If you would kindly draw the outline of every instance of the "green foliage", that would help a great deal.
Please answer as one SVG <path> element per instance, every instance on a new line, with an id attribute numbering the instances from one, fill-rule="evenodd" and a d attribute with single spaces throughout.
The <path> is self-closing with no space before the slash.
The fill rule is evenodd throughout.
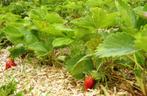
<path id="1" fill-rule="evenodd" d="M 23 96 L 23 92 L 20 92 L 16 93 L 15 90 L 16 92 L 16 87 L 17 83 L 16 82 L 12 80 L 12 81 L 4 85 L 0 86 L 0 96 L 12 96 L 10 95 L 17 96 Z"/>
<path id="2" fill-rule="evenodd" d="M 4 31 L 4 34 L 5 32 L 7 39 L 8 37 L 8 41 L 9 39 L 12 43 L 17 44 L 21 42 L 22 42 L 23 38 L 24 40 L 24 36 L 22 32 L 22 31 L 19 30 L 15 27 L 11 26 L 7 26 Z"/>
<path id="3" fill-rule="evenodd" d="M 147 25 L 145 25 L 141 31 L 136 35 L 136 39 L 135 43 L 137 47 L 144 50 L 145 51 L 147 51 L 147 45 L 145 44 L 147 41 Z"/>
<path id="4" fill-rule="evenodd" d="M 31 19 L 32 18 L 34 20 L 40 20 L 45 21 L 52 24 L 53 23 L 62 23 L 64 21 L 58 14 L 54 12 L 49 12 L 51 13 L 48 12 L 47 7 L 43 6 L 40 8 L 36 8 L 31 10 L 29 15 Z"/>
<path id="5" fill-rule="evenodd" d="M 16 82 L 13 81 L 9 83 L 0 87 L 0 96 L 8 96 L 12 94 L 14 94 L 14 92 L 16 89 Z"/>
<path id="6" fill-rule="evenodd" d="M 103 8 L 94 7 L 96 8 L 91 8 L 90 11 L 90 13 L 86 16 L 83 18 L 84 17 L 80 18 L 79 18 L 76 20 L 72 21 L 74 24 L 80 27 L 87 29 L 94 29 L 103 28 L 107 28 L 115 25 L 116 24 L 116 20 L 117 14 L 116 12 L 112 13 L 108 14 L 110 13 L 107 13 L 107 11 L 102 9 Z"/>
<path id="7" fill-rule="evenodd" d="M 102 57 L 108 57 L 112 56 L 112 57 L 125 55 L 130 54 L 134 52 L 135 52 L 134 41 L 135 39 L 133 37 L 126 33 L 122 32 L 116 32 L 118 33 L 114 33 L 110 35 L 105 39 L 101 45 L 99 45 L 96 51 L 96 55 Z"/>
<path id="8" fill-rule="evenodd" d="M 64 37 L 66 38 L 56 38 L 52 43 L 54 48 L 55 47 L 61 47 L 62 46 L 71 44 L 73 41 L 72 39 L 68 38 Z"/>
<path id="9" fill-rule="evenodd" d="M 129 5 L 125 2 L 122 1 L 124 0 L 116 0 L 116 7 L 119 13 L 119 17 L 121 18 L 118 19 L 120 23 L 120 27 L 125 31 L 131 33 L 135 33 L 136 31 L 136 26 L 137 22 L 136 24 L 137 20 L 136 22 L 136 17 L 135 13 L 130 6 L 127 6 Z"/>
<path id="10" fill-rule="evenodd" d="M 145 65 L 145 60 L 144 53 L 139 51 L 135 53 L 134 56 L 137 64 L 138 63 L 139 65 L 143 65 L 141 66 Z"/>
<path id="11" fill-rule="evenodd" d="M 145 96 L 146 95 L 147 95 L 146 83 L 144 82 L 146 82 L 146 78 L 145 77 L 147 76 L 146 72 L 138 67 L 137 67 L 135 68 L 134 69 L 135 77 L 138 85 Z"/>
<path id="12" fill-rule="evenodd" d="M 18 57 L 22 54 L 26 52 L 26 48 L 25 50 L 24 45 L 19 44 L 13 47 L 9 50 L 11 54 L 12 57 L 14 58 Z"/>
<path id="13" fill-rule="evenodd" d="M 73 68 L 71 72 L 73 76 L 78 75 L 83 76 L 81 75 L 85 76 L 85 74 L 89 73 L 89 71 L 90 73 L 93 68 L 93 65 L 91 60 L 89 59 L 76 63 L 73 67 Z M 79 69 L 80 67 L 80 71 Z"/>
<path id="14" fill-rule="evenodd" d="M 95 80 L 105 82 L 106 80 L 106 74 L 104 72 L 100 71 L 96 72 L 98 71 L 92 71 L 91 74 L 95 79 Z"/>
<path id="15" fill-rule="evenodd" d="M 36 55 L 40 57 L 41 56 L 47 55 L 49 51 L 46 47 L 42 42 L 35 42 L 31 44 L 28 46 L 29 51 L 30 50 L 33 50 L 34 51 Z"/>
<path id="16" fill-rule="evenodd" d="M 83 72 L 80 71 L 80 74 L 79 71 L 80 70 L 82 70 L 78 68 L 78 64 L 75 64 L 86 54 L 84 52 L 85 48 L 83 46 L 83 42 L 81 41 L 75 41 L 71 44 L 70 49 L 71 47 L 71 53 L 66 59 L 65 66 L 70 73 L 74 75 L 73 76 L 77 78 L 78 79 L 82 78 L 83 76 L 84 78 L 84 73 L 82 73 L 86 70 L 83 68 Z M 84 67 L 83 64 L 84 66 L 84 62 L 88 62 L 86 61 L 83 62 L 82 61 L 80 66 Z M 90 65 L 87 65 L 88 63 L 86 65 L 88 66 Z M 74 46 L 77 45 L 79 46 Z"/>
<path id="17" fill-rule="evenodd" d="M 119 64 L 113 64 L 122 62 L 121 63 L 124 67 L 128 68 L 129 65 L 129 70 L 135 69 L 134 72 L 138 80 L 142 80 L 141 71 L 146 69 L 145 65 L 147 46 L 146 44 L 147 40 L 147 7 L 146 0 L 82 0 L 20 0 L 14 0 L 11 2 L 0 2 L 4 4 L 0 8 L 0 38 L 5 38 L 13 44 L 13 46 L 10 50 L 12 57 L 17 57 L 27 52 L 33 52 L 37 58 L 47 57 L 52 55 L 54 49 L 63 48 L 67 49 L 68 54 L 64 55 L 58 56 L 60 60 L 64 62 L 67 69 L 72 75 L 78 79 L 82 78 L 87 74 L 92 74 L 95 79 L 99 81 L 106 82 L 109 77 L 115 66 L 121 68 Z M 140 83 L 141 87 L 144 84 Z M 144 91 L 143 87 L 140 88 Z"/>
<path id="18" fill-rule="evenodd" d="M 98 7 L 103 8 L 109 11 L 114 11 L 115 9 L 116 11 L 115 6 L 114 0 L 87 0 L 86 5 L 90 7 Z"/>

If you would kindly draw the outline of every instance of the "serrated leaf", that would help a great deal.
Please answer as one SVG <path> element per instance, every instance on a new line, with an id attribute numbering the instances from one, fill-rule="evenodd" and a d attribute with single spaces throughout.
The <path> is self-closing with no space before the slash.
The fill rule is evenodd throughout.
<path id="1" fill-rule="evenodd" d="M 116 33 L 110 35 L 104 40 L 102 44 L 100 44 L 100 47 L 99 45 L 96 51 L 96 55 L 102 57 L 109 57 L 113 56 L 112 57 L 116 56 L 120 56 L 129 54 L 135 52 L 134 42 L 134 38 L 128 34 L 123 32 L 120 33 L 120 32 Z"/>
<path id="2" fill-rule="evenodd" d="M 115 25 L 116 23 L 117 12 L 107 13 L 107 11 L 101 8 L 95 7 L 96 8 L 92 8 L 91 7 L 90 12 L 87 16 L 73 20 L 72 23 L 82 28 L 89 29 L 89 30 L 93 29 L 92 30 L 100 28 L 105 28 Z"/>
<path id="3" fill-rule="evenodd" d="M 43 6 L 42 7 L 36 8 L 32 10 L 31 11 L 29 14 L 32 19 L 37 20 L 47 21 L 47 22 L 52 24 L 53 23 L 62 23 L 65 21 L 56 13 L 49 13 L 47 9 L 49 9 L 47 7 Z"/>
<path id="4" fill-rule="evenodd" d="M 56 38 L 52 43 L 53 47 L 60 47 L 68 45 L 72 43 L 74 41 L 71 39 L 66 37 L 64 38 Z"/>
<path id="5" fill-rule="evenodd" d="M 80 38 L 84 37 L 83 38 L 87 37 L 93 33 L 94 33 L 98 32 L 96 30 L 100 28 L 108 28 L 117 24 L 117 17 L 118 13 L 116 12 L 109 13 L 105 10 L 101 8 L 95 7 L 96 8 L 91 8 L 89 14 L 88 14 L 84 17 L 79 18 L 72 21 L 70 22 L 72 23 L 76 26 L 77 26 L 75 30 L 75 36 L 76 38 Z"/>
<path id="6" fill-rule="evenodd" d="M 91 11 L 91 22 L 93 22 L 94 27 L 98 28 L 102 26 L 102 23 L 106 16 L 106 11 L 100 8 L 92 8 Z"/>
<path id="7" fill-rule="evenodd" d="M 85 17 L 80 18 L 73 21 L 71 22 L 80 27 L 82 27 L 87 29 L 91 29 L 91 27 L 95 28 L 99 28 L 99 26 L 100 26 L 103 19 L 106 15 L 106 14 L 105 10 L 104 10 L 100 8 L 93 8 L 89 11 L 91 12 Z"/>
<path id="8" fill-rule="evenodd" d="M 119 18 L 120 16 L 119 20 L 121 28 L 126 31 L 132 33 L 136 32 L 136 29 L 135 28 L 137 23 L 135 22 L 137 22 L 136 19 L 137 21 L 136 16 L 134 10 L 132 10 L 132 9 L 129 5 L 128 7 L 128 3 L 127 3 L 123 0 L 115 0 L 116 8 L 117 8 L 120 15 Z"/>

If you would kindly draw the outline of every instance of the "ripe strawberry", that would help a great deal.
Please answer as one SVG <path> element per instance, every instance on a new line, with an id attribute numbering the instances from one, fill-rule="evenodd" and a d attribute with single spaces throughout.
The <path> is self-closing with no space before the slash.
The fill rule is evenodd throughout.
<path id="1" fill-rule="evenodd" d="M 8 69 L 14 66 L 16 66 L 16 64 L 12 58 L 8 58 L 6 62 L 5 70 L 6 69 Z"/>
<path id="2" fill-rule="evenodd" d="M 95 81 L 93 77 L 92 76 L 88 76 L 85 78 L 84 85 L 85 91 L 89 90 L 87 89 L 92 89 L 94 87 L 95 83 Z"/>
<path id="3" fill-rule="evenodd" d="M 7 63 L 6 62 L 5 68 L 6 70 L 12 67 L 11 66 L 11 65 Z"/>

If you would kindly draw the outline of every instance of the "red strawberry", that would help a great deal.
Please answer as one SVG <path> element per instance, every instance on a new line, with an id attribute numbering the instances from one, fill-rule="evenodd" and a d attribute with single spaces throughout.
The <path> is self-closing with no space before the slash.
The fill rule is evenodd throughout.
<path id="1" fill-rule="evenodd" d="M 85 78 L 84 85 L 85 91 L 89 90 L 87 89 L 92 89 L 94 87 L 95 83 L 95 81 L 93 77 L 92 76 L 88 76 Z"/>
<path id="2" fill-rule="evenodd" d="M 6 69 L 8 69 L 14 66 L 16 66 L 16 64 L 12 58 L 8 58 L 6 62 L 5 70 Z"/>
<path id="3" fill-rule="evenodd" d="M 11 65 L 7 63 L 6 62 L 5 68 L 6 70 L 12 67 L 11 66 Z"/>

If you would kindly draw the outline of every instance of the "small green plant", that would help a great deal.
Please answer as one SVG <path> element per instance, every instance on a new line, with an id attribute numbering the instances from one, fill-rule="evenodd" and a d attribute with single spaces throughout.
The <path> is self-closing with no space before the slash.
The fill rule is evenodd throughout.
<path id="1" fill-rule="evenodd" d="M 16 93 L 16 89 L 17 91 L 16 87 L 17 83 L 13 80 L 8 83 L 4 85 L 0 86 L 0 96 L 12 96 L 10 95 L 17 96 L 23 96 L 23 93 L 21 92 Z"/>

